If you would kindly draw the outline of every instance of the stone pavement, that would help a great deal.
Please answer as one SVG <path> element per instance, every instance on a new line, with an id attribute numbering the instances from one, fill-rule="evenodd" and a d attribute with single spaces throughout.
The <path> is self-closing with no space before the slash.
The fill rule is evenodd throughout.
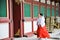
<path id="1" fill-rule="evenodd" d="M 14 40 L 60 40 L 60 39 L 44 39 L 32 38 L 14 38 Z"/>
<path id="2" fill-rule="evenodd" d="M 24 37 L 18 38 L 14 38 L 14 40 L 60 40 L 60 29 L 57 29 L 53 30 L 53 33 L 50 33 L 51 38 L 49 39 L 40 39 L 36 37 L 38 36 L 33 34 L 31 37 Z"/>
<path id="3" fill-rule="evenodd" d="M 60 39 L 56 38 L 57 39 L 50 38 L 52 39 L 40 39 L 36 37 L 38 36 L 34 35 L 30 37 L 24 37 L 18 38 L 14 38 L 14 40 L 60 40 Z"/>

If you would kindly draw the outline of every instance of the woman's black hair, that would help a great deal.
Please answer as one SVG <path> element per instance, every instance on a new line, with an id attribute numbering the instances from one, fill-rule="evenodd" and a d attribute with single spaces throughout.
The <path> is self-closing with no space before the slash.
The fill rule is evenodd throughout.
<path id="1" fill-rule="evenodd" d="M 38 13 L 42 16 L 44 15 L 42 13 Z"/>

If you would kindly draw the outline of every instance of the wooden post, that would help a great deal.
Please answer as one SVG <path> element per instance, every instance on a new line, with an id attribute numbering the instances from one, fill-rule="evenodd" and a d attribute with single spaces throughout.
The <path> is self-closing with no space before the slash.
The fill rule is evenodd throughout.
<path id="1" fill-rule="evenodd" d="M 31 7 L 31 13 L 32 17 L 31 15 L 32 19 L 32 33 L 34 33 L 33 21 L 33 0 L 32 0 Z"/>
<path id="2" fill-rule="evenodd" d="M 60 16 L 60 1 L 59 3 L 59 18 Z"/>
<path id="3" fill-rule="evenodd" d="M 14 32 L 13 29 L 13 7 L 12 0 L 8 0 L 9 4 L 9 21 L 10 19 L 9 26 L 9 38 L 12 39 L 13 39 Z"/>
<path id="4" fill-rule="evenodd" d="M 55 15 L 55 20 L 54 20 L 56 24 L 56 2 L 54 2 L 54 14 L 55 12 L 54 17 Z"/>
<path id="5" fill-rule="evenodd" d="M 45 10 L 45 14 L 44 14 L 46 19 L 47 15 L 47 0 L 45 0 L 45 5 L 46 3 Z"/>
<path id="6" fill-rule="evenodd" d="M 46 3 L 45 8 L 45 14 L 44 12 L 45 18 L 45 22 L 47 26 L 47 1 L 48 0 L 45 0 L 45 5 Z M 48 28 L 49 27 L 47 27 L 47 28 Z"/>
<path id="7" fill-rule="evenodd" d="M 24 16 L 23 11 L 23 2 L 21 2 L 21 18 L 20 22 L 21 26 L 20 27 L 21 31 L 20 29 L 21 35 L 19 36 L 23 37 L 24 33 L 24 22 L 23 21 L 24 17 L 23 14 Z"/>
<path id="8" fill-rule="evenodd" d="M 59 8 L 58 6 L 59 10 L 59 18 L 60 16 L 60 1 L 59 4 Z M 59 29 L 60 27 L 60 22 L 59 24 Z"/>
<path id="9" fill-rule="evenodd" d="M 50 1 L 50 25 L 49 23 L 50 27 L 49 25 L 50 32 L 52 32 L 51 27 L 51 22 L 52 10 L 52 1 Z"/>

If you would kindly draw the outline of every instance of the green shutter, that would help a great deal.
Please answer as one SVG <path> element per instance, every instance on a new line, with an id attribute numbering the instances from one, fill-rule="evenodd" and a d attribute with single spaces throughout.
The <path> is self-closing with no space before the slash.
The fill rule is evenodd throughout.
<path id="1" fill-rule="evenodd" d="M 45 7 L 43 6 L 41 6 L 40 10 L 40 14 L 41 12 L 44 16 L 45 14 L 44 15 L 45 12 Z"/>
<path id="2" fill-rule="evenodd" d="M 34 17 L 38 17 L 38 6 L 36 5 L 35 4 L 33 8 L 34 16 Z"/>
<path id="3" fill-rule="evenodd" d="M 56 8 L 56 16 L 59 16 L 58 8 Z"/>
<path id="4" fill-rule="evenodd" d="M 31 15 L 30 10 L 30 4 L 26 4 L 25 2 L 24 7 L 24 17 L 30 17 L 31 16 L 30 13 Z"/>
<path id="5" fill-rule="evenodd" d="M 48 6 L 47 11 L 47 17 L 50 17 L 50 8 Z"/>
<path id="6" fill-rule="evenodd" d="M 7 10 L 6 5 L 7 7 L 6 3 L 6 0 L 0 0 L 0 17 L 7 17 Z"/>
<path id="7" fill-rule="evenodd" d="M 52 8 L 52 16 L 54 16 L 54 8 Z"/>

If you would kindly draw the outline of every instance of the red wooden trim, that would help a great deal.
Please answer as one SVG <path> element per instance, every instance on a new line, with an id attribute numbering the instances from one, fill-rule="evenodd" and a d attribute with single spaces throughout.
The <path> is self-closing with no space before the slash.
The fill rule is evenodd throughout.
<path id="1" fill-rule="evenodd" d="M 40 3 L 36 1 L 33 1 L 33 4 L 35 4 L 39 5 Z"/>
<path id="2" fill-rule="evenodd" d="M 21 25 L 20 28 L 21 29 L 20 32 L 21 32 L 20 35 L 22 37 L 23 37 L 24 31 L 24 22 L 21 20 L 24 19 L 24 13 L 23 15 L 24 10 L 22 9 L 24 9 L 23 4 L 23 2 L 21 2 L 21 17 L 20 21 L 21 19 L 20 24 Z"/>
<path id="3" fill-rule="evenodd" d="M 50 7 L 50 5 L 48 4 L 46 5 Z"/>
<path id="4" fill-rule="evenodd" d="M 32 0 L 24 0 L 25 2 L 32 3 Z"/>
<path id="5" fill-rule="evenodd" d="M 37 18 L 33 18 L 33 20 L 37 20 Z"/>
<path id="6" fill-rule="evenodd" d="M 9 26 L 9 38 L 11 38 L 12 40 L 13 36 L 13 23 L 12 12 L 13 14 L 12 9 L 13 9 L 12 6 L 12 0 L 8 0 L 8 4 L 9 12 L 9 21 L 10 19 Z"/>
<path id="7" fill-rule="evenodd" d="M 41 4 L 41 5 L 46 6 L 48 4 L 42 3 Z"/>
<path id="8" fill-rule="evenodd" d="M 47 6 L 45 5 L 50 6 L 50 4 L 46 4 L 41 2 L 33 1 L 33 5 L 34 4 L 40 5 Z M 32 0 L 25 0 L 25 2 L 32 3 Z M 52 7 L 55 7 L 55 5 L 52 5 Z M 56 7 L 58 7 L 57 5 Z M 47 1 L 48 0 L 46 0 L 46 1 Z"/>
<path id="9" fill-rule="evenodd" d="M 9 24 L 9 19 L 0 19 L 0 23 L 7 23 L 8 22 Z"/>
<path id="10" fill-rule="evenodd" d="M 25 21 L 33 21 L 38 19 L 36 18 L 32 18 L 34 19 L 25 19 Z"/>
<path id="11" fill-rule="evenodd" d="M 8 1 L 9 6 L 8 4 L 9 8 L 8 6 L 9 13 L 9 20 L 10 18 L 10 1 L 8 0 Z M 11 28 L 10 30 L 10 23 L 9 26 L 9 39 L 11 34 L 10 33 Z"/>
<path id="12" fill-rule="evenodd" d="M 34 14 L 33 11 L 33 0 L 32 0 L 31 9 L 31 14 L 32 16 L 31 16 L 33 20 L 33 15 Z M 34 29 L 33 25 L 33 21 L 32 22 L 32 32 L 34 31 L 33 27 Z"/>
<path id="13" fill-rule="evenodd" d="M 21 15 L 22 19 L 24 19 L 24 6 L 22 2 L 22 17 Z M 24 35 L 24 22 L 22 22 L 22 32 L 23 34 L 21 35 Z"/>

